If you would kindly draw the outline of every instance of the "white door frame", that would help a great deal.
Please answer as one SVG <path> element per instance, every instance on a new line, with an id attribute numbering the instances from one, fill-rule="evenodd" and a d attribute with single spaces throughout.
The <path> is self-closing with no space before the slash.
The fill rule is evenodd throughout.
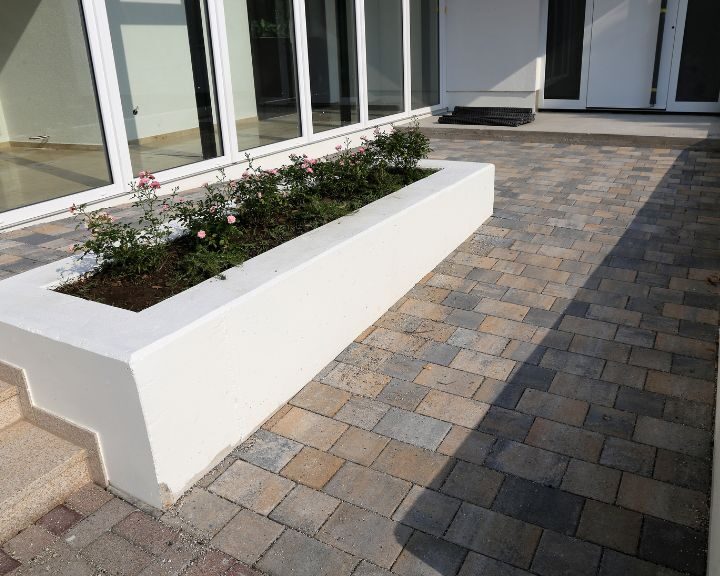
<path id="1" fill-rule="evenodd" d="M 581 73 L 579 100 L 555 99 L 546 99 L 544 93 L 545 74 L 549 0 L 541 0 L 541 10 L 540 15 L 541 19 L 540 52 L 541 56 L 539 70 L 540 90 L 538 108 L 559 109 L 586 109 L 590 52 L 590 47 L 592 31 L 593 12 L 594 0 L 586 0 Z"/>
<path id="2" fill-rule="evenodd" d="M 685 29 L 686 18 L 687 14 L 688 0 L 680 0 L 677 20 L 676 25 L 675 44 L 671 69 L 666 111 L 676 112 L 715 113 L 720 112 L 720 94 L 717 102 L 679 102 L 676 100 L 677 88 Z"/>

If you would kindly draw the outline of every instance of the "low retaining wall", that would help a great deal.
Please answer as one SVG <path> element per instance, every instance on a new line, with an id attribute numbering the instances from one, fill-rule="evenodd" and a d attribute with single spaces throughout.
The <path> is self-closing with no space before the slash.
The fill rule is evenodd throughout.
<path id="1" fill-rule="evenodd" d="M 366 328 L 491 215 L 494 195 L 494 166 L 486 164 L 436 161 L 424 163 L 441 171 L 346 216 L 273 249 L 227 272 L 225 280 L 212 279 L 138 313 L 49 291 L 62 277 L 82 271 L 73 257 L 0 282 L 0 360 L 24 369 L 34 405 L 96 433 L 110 485 L 157 508 L 171 504 L 195 481 L 266 420 Z"/>

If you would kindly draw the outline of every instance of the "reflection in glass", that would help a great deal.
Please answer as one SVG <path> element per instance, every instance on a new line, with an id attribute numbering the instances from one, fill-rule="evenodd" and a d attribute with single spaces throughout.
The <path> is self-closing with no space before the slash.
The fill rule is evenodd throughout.
<path id="1" fill-rule="evenodd" d="M 122 104 L 133 169 L 136 174 L 141 170 L 158 171 L 182 166 L 222 155 L 222 149 L 215 91 L 206 4 L 204 0 L 106 0 L 109 23 Z"/>
<path id="2" fill-rule="evenodd" d="M 402 0 L 365 0 L 365 24 L 369 119 L 374 119 L 399 113 L 404 111 L 403 77 Z"/>
<path id="3" fill-rule="evenodd" d="M 81 6 L 78 0 L 2 0 L 0 15 L 0 212 L 110 184 L 111 178 L 84 26 Z"/>
<path id="4" fill-rule="evenodd" d="M 301 135 L 301 124 L 298 98 L 295 35 L 292 4 L 292 0 L 225 0 L 225 9 L 238 143 L 240 151 L 295 138 Z"/>
<path id="5" fill-rule="evenodd" d="M 358 97 L 358 80 L 354 1 L 350 0 L 306 0 L 306 13 L 313 128 L 315 133 L 356 123 L 360 121 Z"/>
<path id="6" fill-rule="evenodd" d="M 544 95 L 544 99 L 557 99 L 578 100 L 580 96 L 585 16 L 585 2 L 579 2 L 575 0 L 550 0 L 548 6 L 548 15 Z"/>
<path id="7" fill-rule="evenodd" d="M 439 37 L 439 0 L 411 0 L 410 5 L 411 67 L 411 94 L 412 110 L 440 104 Z"/>
<path id="8" fill-rule="evenodd" d="M 676 96 L 676 101 L 691 102 L 717 102 L 720 96 L 720 68 L 718 64 L 718 54 L 720 54 L 720 36 L 718 32 L 718 22 L 720 22 L 720 2 L 716 0 L 690 0 L 688 4 Z"/>

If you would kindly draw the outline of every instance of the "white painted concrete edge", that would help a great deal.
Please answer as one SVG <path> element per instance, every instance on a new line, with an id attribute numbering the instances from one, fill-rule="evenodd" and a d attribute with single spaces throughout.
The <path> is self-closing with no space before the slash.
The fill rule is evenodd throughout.
<path id="1" fill-rule="evenodd" d="M 720 575 L 720 371 L 717 379 L 716 396 L 714 438 L 711 492 L 710 521 L 708 544 L 707 576 L 716 576 Z M 720 352 L 719 350 L 718 365 L 720 368 Z"/>
<path id="2" fill-rule="evenodd" d="M 346 346 L 492 214 L 494 166 L 438 161 L 424 165 L 443 169 L 437 173 L 344 217 L 269 251 L 228 272 L 226 280 L 211 279 L 142 312 L 134 313 L 50 291 L 60 274 L 77 270 L 74 258 L 52 264 L 0 282 L 0 359 L 25 369 L 35 405 L 97 433 L 111 485 L 158 508 L 175 500 L 191 483 L 291 397 Z"/>

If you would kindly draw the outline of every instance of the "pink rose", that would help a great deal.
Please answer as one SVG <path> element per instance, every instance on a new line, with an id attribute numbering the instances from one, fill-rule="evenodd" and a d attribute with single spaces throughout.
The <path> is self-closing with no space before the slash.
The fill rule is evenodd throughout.
<path id="1" fill-rule="evenodd" d="M 335 148 L 338 152 L 339 151 L 342 149 L 342 146 L 338 144 L 338 145 L 335 146 Z"/>
<path id="2" fill-rule="evenodd" d="M 198 230 L 197 236 L 198 238 L 203 239 L 206 237 L 206 233 L 204 230 L 200 230 L 199 232 Z"/>
<path id="3" fill-rule="evenodd" d="M 227 218 L 227 222 L 230 224 L 234 224 L 236 221 L 236 217 L 233 215 L 229 215 Z"/>
<path id="4" fill-rule="evenodd" d="M 141 177 L 138 182 L 138 185 L 142 187 L 145 186 L 147 186 L 150 182 L 150 180 L 149 179 L 145 177 Z"/>
<path id="5" fill-rule="evenodd" d="M 210 214 L 211 213 L 214 213 L 216 211 L 216 207 L 215 206 L 211 206 L 209 209 Z"/>
<path id="6" fill-rule="evenodd" d="M 139 178 L 143 178 L 147 176 L 149 174 L 145 171 L 140 171 L 138 176 Z"/>
<path id="7" fill-rule="evenodd" d="M 306 169 L 307 173 L 312 173 L 315 171 L 310 167 L 309 167 Z"/>
<path id="8" fill-rule="evenodd" d="M 366 151 L 367 150 L 363 147 L 360 147 L 358 150 L 360 154 L 364 154 Z"/>
<path id="9" fill-rule="evenodd" d="M 155 189 L 159 189 L 161 186 L 161 185 L 157 180 L 153 180 L 150 185 L 151 188 Z"/>

